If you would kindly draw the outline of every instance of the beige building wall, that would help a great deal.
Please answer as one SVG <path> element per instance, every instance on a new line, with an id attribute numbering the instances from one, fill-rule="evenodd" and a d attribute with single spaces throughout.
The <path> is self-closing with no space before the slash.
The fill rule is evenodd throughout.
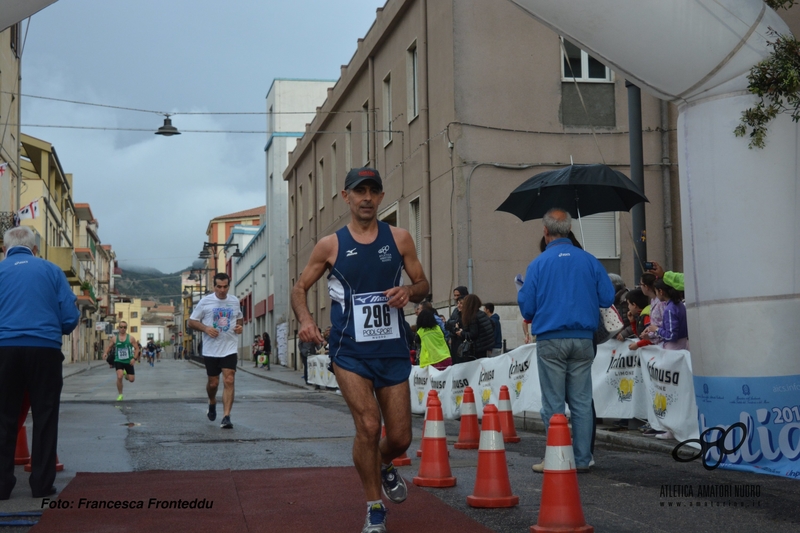
<path id="1" fill-rule="evenodd" d="M 469 284 L 471 267 L 472 290 L 484 301 L 496 304 L 510 349 L 522 342 L 513 280 L 537 254 L 542 231 L 540 221 L 521 222 L 511 214 L 494 211 L 515 187 L 538 172 L 574 163 L 605 163 L 630 176 L 627 95 L 624 80 L 614 75 L 612 83 L 580 82 L 580 92 L 589 107 L 589 120 L 581 106 L 574 83 L 562 81 L 561 41 L 557 35 L 509 3 L 462 0 L 458 2 L 426 2 L 422 0 L 389 0 L 358 48 L 290 158 L 284 177 L 288 181 L 290 201 L 290 281 L 293 285 L 317 241 L 350 221 L 346 205 L 334 194 L 343 187 L 346 157 L 337 147 L 351 146 L 352 167 L 367 163 L 381 171 L 386 195 L 379 214 L 412 232 L 431 284 L 434 305 L 449 316 L 453 287 Z M 642 93 L 644 165 L 648 259 L 666 263 L 664 177 L 669 177 L 672 265 L 680 271 L 682 264 L 676 165 L 674 109 L 667 108 L 668 119 L 662 124 L 661 101 Z M 603 261 L 609 271 L 620 273 L 629 285 L 635 284 L 631 214 L 621 212 L 613 223 L 616 253 Z M 324 279 L 309 293 L 309 308 L 322 328 L 328 323 L 329 301 Z M 413 107 L 413 52 L 416 50 L 418 112 Z M 331 168 L 331 144 L 337 145 L 336 168 Z M 577 222 L 573 228 L 580 238 Z"/>
<path id="2" fill-rule="evenodd" d="M 115 333 L 118 331 L 116 326 L 119 322 L 124 321 L 128 324 L 128 333 L 132 335 L 137 341 L 141 342 L 141 330 L 142 300 L 138 298 L 125 298 L 115 302 L 115 310 L 117 314 L 117 323 L 114 329 Z"/>
<path id="3" fill-rule="evenodd" d="M 233 252 L 232 248 L 226 255 L 224 245 L 228 240 L 235 225 L 252 226 L 260 226 L 263 222 L 266 211 L 266 206 L 262 206 L 216 217 L 210 221 L 207 227 L 206 234 L 207 242 L 211 243 L 218 244 L 216 249 L 209 249 L 212 255 L 206 262 L 206 268 L 210 268 L 216 272 L 226 272 L 226 268 L 227 262 L 230 258 Z M 216 252 L 216 260 L 213 254 Z"/>
<path id="4" fill-rule="evenodd" d="M 0 131 L 0 165 L 7 163 L 8 165 L 0 175 L 0 242 L 4 232 L 13 226 L 14 215 L 19 208 L 19 204 L 20 130 L 21 103 L 20 90 L 21 52 L 20 25 L 17 24 L 0 32 L 0 110 L 2 110 L 2 123 L 6 125 Z"/>
<path id="5" fill-rule="evenodd" d="M 36 234 L 39 251 L 39 256 L 56 264 L 62 269 L 74 291 L 79 295 L 78 286 L 82 283 L 84 270 L 74 250 L 75 221 L 75 212 L 72 194 L 72 174 L 64 173 L 53 146 L 45 141 L 23 134 L 19 143 L 21 156 L 20 160 L 23 182 L 21 200 L 22 206 L 38 200 L 39 217 L 20 220 L 20 224 L 31 227 Z M 91 299 L 78 296 L 78 302 L 82 315 L 82 320 L 78 327 L 69 335 L 63 337 L 62 348 L 66 361 L 86 360 L 89 344 L 86 333 L 86 314 L 94 305 Z"/>
<path id="6" fill-rule="evenodd" d="M 64 172 L 54 147 L 46 141 L 22 133 L 21 146 L 21 164 L 24 187 L 21 196 L 21 206 L 38 200 L 39 214 L 37 218 L 21 220 L 21 224 L 30 226 L 39 235 L 39 244 L 40 256 L 61 266 L 72 285 L 79 285 L 83 279 L 82 269 L 73 265 L 74 258 L 76 219 L 73 195 L 72 175 Z"/>

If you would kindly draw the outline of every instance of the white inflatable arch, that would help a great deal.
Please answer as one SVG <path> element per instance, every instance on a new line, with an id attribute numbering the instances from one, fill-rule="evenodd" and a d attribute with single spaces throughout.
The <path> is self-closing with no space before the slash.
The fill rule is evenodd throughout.
<path id="1" fill-rule="evenodd" d="M 748 149 L 748 139 L 733 136 L 743 110 L 756 104 L 756 98 L 747 92 L 747 75 L 752 66 L 769 55 L 770 28 L 786 35 L 791 32 L 781 18 L 759 0 L 510 0 L 537 19 L 599 59 L 644 90 L 678 105 L 678 140 L 686 298 L 695 386 L 701 427 L 726 426 L 741 421 L 747 425 L 749 453 L 758 458 L 796 459 L 800 453 L 800 407 L 800 317 L 800 181 L 798 177 L 798 126 L 785 114 L 770 123 L 765 149 Z M 788 476 L 777 467 L 769 473 Z"/>

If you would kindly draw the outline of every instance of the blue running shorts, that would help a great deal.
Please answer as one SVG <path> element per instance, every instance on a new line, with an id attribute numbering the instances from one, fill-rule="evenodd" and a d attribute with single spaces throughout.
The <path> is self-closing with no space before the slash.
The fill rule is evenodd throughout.
<path id="1" fill-rule="evenodd" d="M 375 388 L 380 388 L 393 386 L 408 380 L 411 370 L 411 363 L 409 357 L 379 358 L 372 358 L 362 359 L 340 354 L 336 356 L 332 359 L 332 363 L 343 369 L 354 373 L 372 381 Z"/>

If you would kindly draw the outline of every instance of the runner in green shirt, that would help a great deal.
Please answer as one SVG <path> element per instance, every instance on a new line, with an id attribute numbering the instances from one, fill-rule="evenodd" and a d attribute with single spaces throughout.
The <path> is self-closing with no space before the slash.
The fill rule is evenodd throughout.
<path id="1" fill-rule="evenodd" d="M 119 332 L 112 340 L 107 347 L 103 356 L 107 356 L 112 347 L 115 348 L 114 368 L 116 369 L 118 394 L 117 401 L 123 401 L 123 377 L 132 383 L 135 379 L 135 371 L 132 363 L 134 359 L 139 360 L 140 356 L 140 352 L 139 345 L 133 337 L 127 334 L 127 323 L 123 321 L 118 326 Z"/>

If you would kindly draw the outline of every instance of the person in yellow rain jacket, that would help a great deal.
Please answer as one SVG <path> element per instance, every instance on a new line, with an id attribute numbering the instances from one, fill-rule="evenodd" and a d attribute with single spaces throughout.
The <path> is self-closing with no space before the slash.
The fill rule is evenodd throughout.
<path id="1" fill-rule="evenodd" d="M 419 359 L 421 369 L 431 365 L 438 370 L 442 370 L 452 365 L 452 360 L 449 348 L 445 340 L 443 332 L 436 320 L 434 312 L 430 309 L 423 308 L 417 316 L 417 334 L 420 339 L 420 354 Z"/>

